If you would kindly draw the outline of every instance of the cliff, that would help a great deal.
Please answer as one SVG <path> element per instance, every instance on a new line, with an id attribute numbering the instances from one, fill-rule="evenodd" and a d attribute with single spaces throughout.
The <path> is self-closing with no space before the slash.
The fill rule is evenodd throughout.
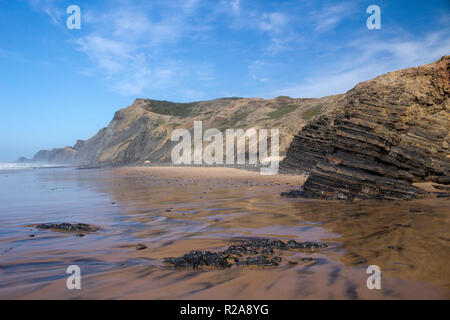
<path id="1" fill-rule="evenodd" d="M 72 162 L 77 152 L 74 148 L 67 146 L 63 148 L 56 148 L 48 150 L 41 150 L 35 154 L 31 160 L 32 162 L 43 163 L 66 164 Z M 24 162 L 22 157 L 18 161 L 22 159 L 21 163 Z"/>
<path id="2" fill-rule="evenodd" d="M 353 198 L 370 198 L 385 199 L 412 198 L 421 196 L 424 192 L 411 184 L 415 182 L 429 181 L 450 184 L 450 116 L 449 112 L 450 72 L 450 56 L 445 56 L 436 62 L 416 68 L 411 68 L 389 73 L 359 84 L 345 94 L 337 98 L 330 110 L 313 119 L 296 134 L 281 165 L 282 170 L 286 172 L 306 172 L 311 173 L 303 188 L 303 196 L 312 197 L 342 199 Z"/>
<path id="3" fill-rule="evenodd" d="M 170 162 L 171 148 L 177 143 L 170 140 L 173 129 L 185 128 L 192 132 L 194 121 L 203 121 L 203 129 L 216 128 L 222 131 L 228 128 L 240 128 L 244 129 L 253 128 L 280 128 L 280 153 L 283 155 L 289 146 L 295 133 L 311 119 L 336 100 L 338 96 L 331 96 L 318 99 L 297 99 L 286 97 L 280 97 L 273 99 L 247 98 L 224 98 L 213 100 L 188 103 L 178 103 L 146 99 L 136 99 L 133 104 L 126 108 L 117 111 L 108 126 L 86 141 L 78 140 L 74 146 L 70 147 L 39 151 L 31 161 L 63 164 L 92 165 L 118 165 L 142 163 L 147 160 L 154 162 Z"/>

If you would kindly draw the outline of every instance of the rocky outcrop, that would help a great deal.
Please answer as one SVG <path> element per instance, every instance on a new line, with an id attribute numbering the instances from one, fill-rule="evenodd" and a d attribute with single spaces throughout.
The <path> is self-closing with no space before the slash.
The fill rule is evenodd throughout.
<path id="1" fill-rule="evenodd" d="M 449 112 L 450 76 L 450 56 L 446 56 L 429 65 L 392 72 L 360 84 L 336 100 L 329 112 L 325 112 L 311 121 L 296 134 L 284 160 L 281 164 L 282 170 L 289 172 L 308 172 L 310 175 L 303 187 L 303 195 L 311 197 L 343 199 L 354 198 L 363 198 L 396 199 L 420 197 L 425 192 L 413 186 L 413 182 L 430 181 L 446 184 L 450 184 L 450 116 Z"/>
<path id="2" fill-rule="evenodd" d="M 37 163 L 43 163 L 64 164 L 71 163 L 78 152 L 73 148 L 68 146 L 63 148 L 57 148 L 49 150 L 42 150 L 35 154 L 31 161 Z"/>
<path id="3" fill-rule="evenodd" d="M 218 252 L 202 251 L 193 251 L 180 257 L 173 257 L 165 258 L 164 262 L 177 268 L 192 268 L 196 269 L 204 266 L 224 268 L 228 268 L 234 266 L 278 266 L 283 259 L 275 254 L 281 254 L 282 251 L 295 250 L 299 250 L 311 252 L 322 249 L 327 248 L 328 244 L 313 242 L 298 242 L 294 240 L 290 240 L 286 242 L 278 239 L 260 239 L 249 239 L 230 246 L 226 249 Z M 300 260 L 307 263 L 314 261 L 314 258 L 307 257 Z M 288 264 L 295 264 L 299 262 L 291 260 Z"/>
<path id="4" fill-rule="evenodd" d="M 108 126 L 86 141 L 78 140 L 73 147 L 39 151 L 32 160 L 36 162 L 61 163 L 93 165 L 119 165 L 141 163 L 146 161 L 155 162 L 171 162 L 170 154 L 175 143 L 170 140 L 173 129 L 185 128 L 192 132 L 194 121 L 202 121 L 204 130 L 211 128 L 217 128 L 222 131 L 228 128 L 256 129 L 263 128 L 280 128 L 280 151 L 282 155 L 289 146 L 295 133 L 311 118 L 318 114 L 330 103 L 338 97 L 332 96 L 318 99 L 297 99 L 286 97 L 279 97 L 274 99 L 246 98 L 225 98 L 207 101 L 188 103 L 177 103 L 146 99 L 136 99 L 132 105 L 116 112 Z"/>
<path id="5" fill-rule="evenodd" d="M 95 232 L 99 230 L 99 228 L 95 226 L 87 224 L 81 223 L 72 224 L 70 223 L 45 223 L 41 224 L 37 224 L 32 226 L 38 229 L 46 229 L 54 231 L 69 232 Z"/>
<path id="6" fill-rule="evenodd" d="M 28 163 L 32 161 L 31 159 L 24 157 L 20 157 L 14 162 L 19 163 Z"/>

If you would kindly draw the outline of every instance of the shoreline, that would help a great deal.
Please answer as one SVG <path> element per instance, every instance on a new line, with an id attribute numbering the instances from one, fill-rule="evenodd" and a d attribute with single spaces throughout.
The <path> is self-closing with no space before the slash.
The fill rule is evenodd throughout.
<path id="1" fill-rule="evenodd" d="M 291 191 L 295 191 L 302 187 L 308 178 L 309 174 L 278 173 L 274 175 L 262 175 L 257 170 L 253 170 L 243 167 L 238 168 L 217 166 L 166 166 L 159 164 L 153 165 L 136 165 L 116 167 L 103 167 L 100 169 L 105 169 L 109 174 L 114 175 L 134 176 L 136 177 L 149 176 L 157 178 L 188 179 L 195 179 L 203 181 L 208 181 L 212 179 L 224 180 L 228 180 L 236 182 L 250 180 L 259 183 L 264 183 L 272 185 L 289 186 Z M 439 184 L 434 182 L 418 182 L 411 184 L 421 189 L 428 193 L 424 196 L 415 199 L 430 199 L 437 198 L 437 194 L 448 194 L 447 190 L 448 186 L 443 184 Z M 361 199 L 357 198 L 348 201 L 384 201 L 410 201 L 414 199 Z M 304 199 L 332 201 L 343 201 L 336 199 L 323 199 L 304 197 L 299 197 Z M 97 166 L 91 169 L 98 169 Z"/>
<path id="2" fill-rule="evenodd" d="M 280 174 L 280 173 L 273 175 L 262 175 L 258 172 L 241 168 L 220 167 L 190 166 L 124 166 L 122 167 L 105 168 L 109 174 L 117 175 L 140 176 L 147 176 L 164 177 L 207 180 L 214 179 L 231 179 L 235 180 L 246 179 L 250 179 L 254 181 L 272 183 L 272 184 L 283 183 L 297 186 L 301 186 L 307 180 L 307 175 Z"/>

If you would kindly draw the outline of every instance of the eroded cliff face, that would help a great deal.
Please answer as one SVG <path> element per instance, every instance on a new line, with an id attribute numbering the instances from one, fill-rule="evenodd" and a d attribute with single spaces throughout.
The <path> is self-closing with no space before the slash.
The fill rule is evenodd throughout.
<path id="1" fill-rule="evenodd" d="M 283 171 L 294 172 L 309 172 L 310 175 L 303 188 L 303 194 L 309 197 L 332 198 L 370 198 L 391 199 L 420 197 L 424 192 L 420 189 L 413 186 L 413 182 L 431 181 L 446 184 L 450 184 L 450 116 L 449 112 L 450 74 L 450 56 L 446 56 L 429 65 L 392 72 L 359 84 L 353 89 L 337 99 L 328 112 L 324 112 L 304 126 L 294 138 L 281 167 Z"/>
<path id="2" fill-rule="evenodd" d="M 171 151 L 176 142 L 171 141 L 172 131 L 178 128 L 185 128 L 192 132 L 194 121 L 202 121 L 204 130 L 211 128 L 217 128 L 222 131 L 229 128 L 242 129 L 278 128 L 280 132 L 280 153 L 283 155 L 289 146 L 295 133 L 311 119 L 336 100 L 340 96 L 331 96 L 318 99 L 297 99 L 286 97 L 280 97 L 273 99 L 247 98 L 225 98 L 207 101 L 188 103 L 177 103 L 145 99 L 136 99 L 132 105 L 116 112 L 113 119 L 106 128 L 101 129 L 96 135 L 86 141 L 78 140 L 74 146 L 61 149 L 43 150 L 36 154 L 32 161 L 56 163 L 62 163 L 96 165 L 120 165 L 141 163 L 148 160 L 152 162 L 171 162 Z M 70 149 L 70 154 L 66 152 L 64 157 L 59 155 L 66 149 Z"/>

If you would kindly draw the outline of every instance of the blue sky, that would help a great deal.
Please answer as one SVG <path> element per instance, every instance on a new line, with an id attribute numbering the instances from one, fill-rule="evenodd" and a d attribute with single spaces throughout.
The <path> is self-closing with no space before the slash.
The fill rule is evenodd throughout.
<path id="1" fill-rule="evenodd" d="M 104 1 L 46 0 L 0 0 L 0 161 L 12 161 L 21 156 L 30 157 L 40 149 L 73 145 L 78 138 L 87 139 L 109 123 L 115 111 L 131 104 L 137 97 L 186 102 L 231 96 L 272 98 L 281 95 L 296 97 L 318 97 L 347 91 L 357 83 L 389 71 L 429 63 L 450 52 L 450 0 L 410 1 L 348 1 L 188 0 L 135 1 L 113 0 Z M 381 30 L 369 30 L 366 26 L 366 7 L 374 4 L 381 8 Z M 76 4 L 81 8 L 81 30 L 70 30 L 66 28 L 67 6 Z"/>

